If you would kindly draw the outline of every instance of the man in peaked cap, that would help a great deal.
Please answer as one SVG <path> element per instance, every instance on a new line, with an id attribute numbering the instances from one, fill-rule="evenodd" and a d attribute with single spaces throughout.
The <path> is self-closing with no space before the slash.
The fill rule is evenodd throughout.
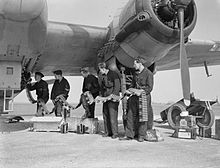
<path id="1" fill-rule="evenodd" d="M 52 72 L 56 75 L 58 75 L 62 76 L 62 70 L 56 70 Z"/>
<path id="2" fill-rule="evenodd" d="M 68 97 L 69 92 L 70 90 L 70 86 L 68 82 L 62 75 L 62 71 L 60 70 L 55 70 L 57 71 L 53 71 L 55 78 L 56 79 L 52 88 L 51 95 L 51 99 L 54 104 L 55 108 L 54 107 L 55 113 L 55 115 L 58 116 L 62 116 L 61 111 L 62 113 L 62 103 L 56 99 L 60 96 L 66 100 Z"/>
<path id="3" fill-rule="evenodd" d="M 49 98 L 49 91 L 47 82 L 42 79 L 45 76 L 40 72 L 36 72 L 35 75 L 35 81 L 37 82 L 30 84 L 28 84 L 27 87 L 30 91 L 36 90 L 37 100 L 37 111 L 36 116 L 42 116 L 44 115 L 43 111 L 45 111 L 47 115 L 50 112 L 47 109 L 46 104 Z"/>

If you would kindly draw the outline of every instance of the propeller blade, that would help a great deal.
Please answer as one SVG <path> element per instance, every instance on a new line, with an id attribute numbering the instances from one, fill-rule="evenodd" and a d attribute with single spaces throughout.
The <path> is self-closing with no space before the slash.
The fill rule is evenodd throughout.
<path id="1" fill-rule="evenodd" d="M 178 12 L 180 28 L 180 65 L 181 75 L 182 89 L 184 101 L 186 105 L 189 105 L 190 103 L 190 80 L 189 67 L 187 57 L 184 41 L 184 8 L 179 8 Z"/>

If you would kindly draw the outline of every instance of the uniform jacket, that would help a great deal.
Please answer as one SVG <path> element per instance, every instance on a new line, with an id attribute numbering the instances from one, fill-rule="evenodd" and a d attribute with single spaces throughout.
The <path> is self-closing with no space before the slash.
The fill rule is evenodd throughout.
<path id="1" fill-rule="evenodd" d="M 49 91 L 47 82 L 41 79 L 38 83 L 37 81 L 34 85 L 29 85 L 27 86 L 30 91 L 36 90 L 37 99 L 40 100 L 38 99 L 43 99 L 45 103 L 48 101 L 49 97 Z"/>
<path id="2" fill-rule="evenodd" d="M 143 89 L 145 91 L 146 95 L 150 94 L 151 90 L 152 92 L 154 82 L 153 79 L 153 73 L 149 70 L 146 68 L 144 68 L 141 73 L 136 73 L 133 78 L 131 85 L 132 88 L 141 89 Z"/>
<path id="3" fill-rule="evenodd" d="M 70 86 L 67 80 L 63 77 L 61 81 L 57 80 L 56 79 L 52 88 L 51 95 L 51 100 L 55 100 L 57 96 L 63 94 L 66 99 L 67 99 L 69 91 L 70 91 Z"/>
<path id="4" fill-rule="evenodd" d="M 131 87 L 138 89 L 143 89 L 144 91 L 138 99 L 139 103 L 139 122 L 149 121 L 147 122 L 152 125 L 152 121 L 153 119 L 152 117 L 153 113 L 151 103 L 151 97 L 150 92 L 152 91 L 153 87 L 153 73 L 149 70 L 146 68 L 145 68 L 141 71 L 143 72 L 137 73 L 135 74 L 132 81 Z M 132 104 L 129 105 L 132 106 Z"/>
<path id="5" fill-rule="evenodd" d="M 100 75 L 99 79 L 101 95 L 104 97 L 106 97 L 112 94 L 117 95 L 119 95 L 120 87 L 120 79 L 117 73 L 113 71 L 109 70 L 107 74 L 108 75 Z"/>
<path id="6" fill-rule="evenodd" d="M 98 77 L 97 79 L 94 75 L 90 74 L 88 76 L 84 78 L 82 90 L 83 93 L 87 91 L 90 91 L 94 98 L 96 98 L 99 94 L 99 88 L 100 90 L 99 86 Z"/>

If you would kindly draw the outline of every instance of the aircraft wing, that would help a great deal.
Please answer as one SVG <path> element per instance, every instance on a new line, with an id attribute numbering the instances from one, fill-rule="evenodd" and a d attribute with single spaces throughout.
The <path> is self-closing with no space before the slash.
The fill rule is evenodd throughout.
<path id="1" fill-rule="evenodd" d="M 190 67 L 199 67 L 204 66 L 204 62 L 206 62 L 207 65 L 220 65 L 220 41 L 212 41 L 190 40 L 186 45 L 186 51 L 188 56 L 189 66 Z M 179 45 L 169 51 L 167 55 L 157 62 L 156 63 L 158 72 L 159 71 L 167 70 L 178 69 L 179 67 Z"/>
<path id="2" fill-rule="evenodd" d="M 97 63 L 97 52 L 103 45 L 107 41 L 108 28 L 103 28 L 90 26 L 71 24 L 62 23 L 54 22 L 48 22 L 48 27 L 46 45 L 43 53 L 40 57 L 35 66 L 35 71 L 40 71 L 47 75 L 52 75 L 52 71 L 58 69 L 62 69 L 65 75 L 80 75 L 80 69 L 82 66 L 95 67 Z"/>

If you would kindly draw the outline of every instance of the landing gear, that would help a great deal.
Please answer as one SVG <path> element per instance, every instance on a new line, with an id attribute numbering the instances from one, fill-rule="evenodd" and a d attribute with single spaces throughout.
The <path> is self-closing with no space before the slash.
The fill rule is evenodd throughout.
<path id="1" fill-rule="evenodd" d="M 213 111 L 214 110 L 205 109 L 202 115 L 202 118 L 198 118 L 197 121 L 197 125 L 200 127 L 207 129 L 211 128 L 214 123 L 214 119 L 215 117 Z"/>
<path id="2" fill-rule="evenodd" d="M 188 111 L 189 113 L 189 115 L 191 115 L 195 116 L 196 120 L 196 123 L 198 127 L 207 129 L 211 128 L 214 122 L 215 117 L 213 111 L 211 107 L 216 101 L 205 101 L 195 100 L 191 101 L 191 104 L 188 108 L 183 102 L 183 100 L 181 100 L 161 112 L 161 116 L 163 120 L 167 120 L 171 128 L 175 129 L 176 127 L 176 118 L 181 115 L 179 114 L 183 111 Z M 165 115 L 167 116 L 164 116 Z"/>
<path id="3" fill-rule="evenodd" d="M 179 102 L 175 104 L 170 107 L 167 113 L 167 119 L 170 126 L 175 129 L 176 127 L 176 120 L 177 116 L 180 116 L 180 114 L 182 111 L 186 111 L 186 107 L 183 102 Z"/>

